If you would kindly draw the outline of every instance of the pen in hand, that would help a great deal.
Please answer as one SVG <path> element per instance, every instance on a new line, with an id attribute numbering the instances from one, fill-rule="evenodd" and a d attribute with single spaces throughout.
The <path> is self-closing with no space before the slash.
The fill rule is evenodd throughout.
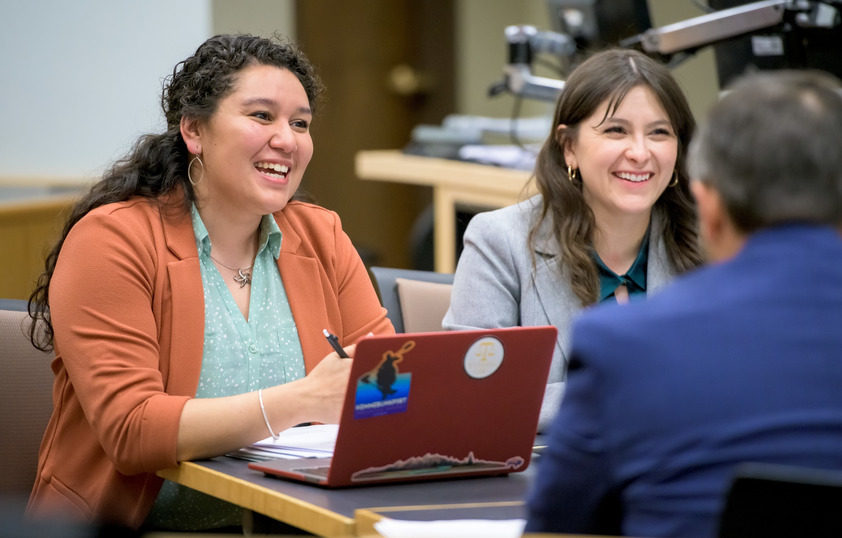
<path id="1" fill-rule="evenodd" d="M 323 333 L 332 347 L 341 358 L 350 358 L 340 344 L 337 337 L 329 332 L 325 329 L 323 329 Z"/>

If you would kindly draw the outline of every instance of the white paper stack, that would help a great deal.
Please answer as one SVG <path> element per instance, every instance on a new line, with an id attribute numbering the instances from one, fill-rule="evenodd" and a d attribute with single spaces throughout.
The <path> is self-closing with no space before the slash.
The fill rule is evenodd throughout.
<path id="1" fill-rule="evenodd" d="M 251 461 L 262 461 L 279 458 L 290 459 L 324 457 L 332 457 L 334 449 L 338 427 L 335 423 L 325 425 L 313 425 L 290 428 L 280 433 L 277 441 L 270 437 L 226 455 Z"/>

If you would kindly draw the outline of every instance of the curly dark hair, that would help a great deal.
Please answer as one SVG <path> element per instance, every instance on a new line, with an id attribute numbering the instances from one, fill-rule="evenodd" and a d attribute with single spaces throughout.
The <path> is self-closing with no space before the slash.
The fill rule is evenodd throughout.
<path id="1" fill-rule="evenodd" d="M 62 246 L 72 227 L 90 211 L 102 205 L 124 201 L 134 197 L 146 198 L 163 209 L 162 196 L 180 188 L 184 191 L 183 204 L 169 210 L 187 211 L 196 198 L 187 174 L 190 155 L 180 131 L 181 118 L 207 120 L 214 114 L 222 100 L 233 92 L 241 70 L 254 65 L 267 65 L 285 69 L 295 74 L 305 90 L 311 110 L 315 113 L 318 99 L 324 88 L 312 65 L 303 53 L 279 35 L 270 39 L 248 35 L 217 35 L 203 42 L 193 55 L 177 64 L 164 84 L 160 103 L 166 120 L 166 131 L 159 134 L 147 134 L 140 137 L 130 152 L 112 165 L 71 210 L 58 240 L 46 257 L 45 266 L 29 299 L 30 339 L 35 347 L 45 351 L 52 350 L 54 333 L 49 313 L 49 287 Z"/>
<path id="2" fill-rule="evenodd" d="M 678 140 L 678 152 L 676 166 L 678 185 L 666 189 L 654 205 L 663 215 L 663 236 L 667 254 L 672 266 L 680 273 L 699 266 L 704 259 L 699 242 L 694 203 L 690 191 L 685 164 L 690 138 L 695 128 L 695 121 L 681 88 L 664 65 L 640 52 L 629 49 L 608 49 L 594 54 L 573 71 L 567 80 L 556 106 L 551 132 L 540 150 L 535 166 L 535 181 L 544 201 L 540 217 L 530 232 L 528 242 L 533 248 L 535 235 L 543 219 L 551 219 L 556 239 L 561 247 L 563 266 L 569 272 L 572 289 L 584 306 L 596 303 L 599 291 L 598 270 L 592 256 L 592 241 L 595 225 L 594 215 L 584 199 L 581 180 L 573 182 L 568 179 L 567 166 L 564 156 L 565 145 L 575 139 L 581 122 L 592 114 L 604 103 L 608 103 L 607 115 L 613 113 L 630 90 L 640 85 L 649 88 L 665 109 Z M 555 130 L 561 124 L 569 126 L 560 132 Z"/>

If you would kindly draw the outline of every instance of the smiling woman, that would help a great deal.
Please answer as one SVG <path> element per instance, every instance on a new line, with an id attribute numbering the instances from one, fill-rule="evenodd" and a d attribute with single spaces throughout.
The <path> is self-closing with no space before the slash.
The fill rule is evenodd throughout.
<path id="1" fill-rule="evenodd" d="M 596 53 L 571 73 L 557 102 L 552 130 L 543 145 L 536 162 L 535 181 L 540 194 L 517 205 L 477 215 L 470 222 L 463 238 L 464 248 L 455 273 L 450 308 L 442 323 L 449 329 L 489 328 L 522 325 L 556 325 L 559 335 L 539 424 L 543 430 L 557 411 L 563 391 L 571 323 L 584 308 L 599 302 L 621 303 L 641 299 L 663 287 L 674 275 L 698 266 L 702 260 L 695 222 L 695 214 L 684 168 L 685 155 L 695 123 L 684 94 L 665 66 L 637 51 L 613 49 Z"/>
<path id="2" fill-rule="evenodd" d="M 29 516 L 62 516 L 150 529 L 197 530 L 240 525 L 238 509 L 158 478 L 154 473 L 184 460 L 221 455 L 303 422 L 336 423 L 351 367 L 320 337 L 324 328 L 336 335 L 350 357 L 356 341 L 367 334 L 393 332 L 365 269 L 335 213 L 293 199 L 314 151 L 309 131 L 321 85 L 305 55 L 284 42 L 243 35 L 220 35 L 205 41 L 194 54 L 176 66 L 162 93 L 167 132 L 143 136 L 129 155 L 118 161 L 74 208 L 30 300 L 33 345 L 56 351 L 55 409 L 42 442 L 38 474 L 28 508 Z"/>
<path id="3" fill-rule="evenodd" d="M 303 87 L 293 72 L 270 65 L 256 65 L 243 69 L 233 92 L 221 100 L 214 115 L 206 121 L 195 118 L 181 118 L 181 134 L 194 160 L 201 158 L 203 174 L 194 186 L 200 214 L 207 227 L 212 225 L 209 221 L 223 220 L 227 229 L 231 220 L 242 220 L 248 213 L 256 223 L 263 215 L 282 210 L 299 186 L 304 172 L 313 154 L 313 144 L 309 129 L 313 114 Z M 221 253 L 223 248 L 218 239 L 213 249 Z M 254 245 L 237 240 L 233 248 L 246 244 L 250 248 Z M 242 253 L 246 259 L 253 259 L 254 251 Z M 257 227 L 251 222 L 246 224 L 253 234 Z M 229 259 L 238 257 L 236 253 L 229 253 Z"/>
<path id="4" fill-rule="evenodd" d="M 672 178 L 677 162 L 678 141 L 667 115 L 652 91 L 644 86 L 635 86 L 611 112 L 606 103 L 581 122 L 580 126 L 571 128 L 575 135 L 565 133 L 567 125 L 558 125 L 559 136 L 569 136 L 570 142 L 564 145 L 564 157 L 568 167 L 578 170 L 581 178 L 583 199 L 593 213 L 598 233 L 593 237 L 594 248 L 608 267 L 618 274 L 625 272 L 637 256 L 637 247 L 624 252 L 604 243 L 613 236 L 611 228 L 624 229 L 641 239 L 649 225 L 649 219 L 652 208 Z"/>
<path id="5" fill-rule="evenodd" d="M 225 281 L 241 313 L 248 320 L 250 289 L 240 285 L 246 282 L 240 272 L 241 267 L 251 267 L 257 253 L 259 224 L 263 216 L 283 210 L 300 185 L 305 170 L 313 154 L 313 145 L 309 130 L 313 112 L 303 86 L 291 71 L 271 65 L 254 65 L 241 70 L 235 90 L 219 102 L 216 112 L 208 119 L 182 117 L 180 124 L 181 135 L 191 155 L 191 170 L 197 170 L 192 184 L 196 199 L 196 209 L 212 240 L 211 259 L 222 273 L 236 273 Z"/>

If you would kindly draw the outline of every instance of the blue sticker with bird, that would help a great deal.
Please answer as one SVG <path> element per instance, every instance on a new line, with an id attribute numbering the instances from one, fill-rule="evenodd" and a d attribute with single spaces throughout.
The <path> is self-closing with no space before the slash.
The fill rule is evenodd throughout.
<path id="1" fill-rule="evenodd" d="M 407 409 L 411 380 L 411 373 L 403 373 L 399 371 L 398 365 L 403 359 L 403 355 L 414 348 L 416 342 L 409 340 L 397 351 L 386 351 L 381 362 L 372 370 L 361 376 L 357 382 L 354 415 L 354 419 L 374 417 L 403 412 Z"/>

